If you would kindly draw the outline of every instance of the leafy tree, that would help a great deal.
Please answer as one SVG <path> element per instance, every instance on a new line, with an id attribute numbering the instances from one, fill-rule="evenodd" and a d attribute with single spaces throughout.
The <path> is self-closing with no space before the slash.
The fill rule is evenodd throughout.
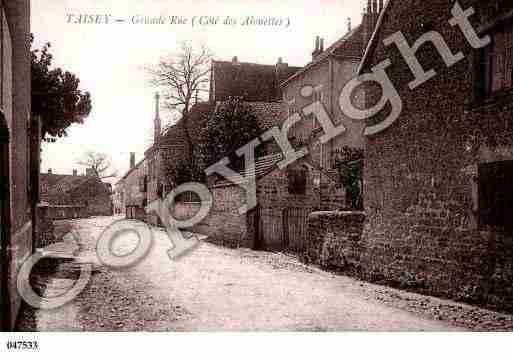
<path id="1" fill-rule="evenodd" d="M 59 68 L 51 69 L 53 56 L 50 52 L 51 43 L 47 43 L 40 49 L 33 49 L 31 52 L 31 75 L 32 97 L 32 114 L 35 116 L 40 116 L 42 123 L 41 135 L 43 140 L 53 141 L 46 136 L 57 137 L 61 137 L 66 135 L 67 128 L 74 123 L 83 123 L 84 119 L 89 115 L 92 108 L 90 92 L 82 92 L 79 88 L 80 81 L 77 76 L 70 72 Z M 31 44 L 33 44 L 34 38 L 32 34 L 31 39 Z"/>
<path id="2" fill-rule="evenodd" d="M 193 162 L 186 159 L 182 159 L 177 162 L 172 161 L 169 159 L 164 159 L 163 164 L 163 170 L 168 183 L 171 187 L 175 187 L 185 183 L 192 182 L 198 182 L 203 183 L 205 180 L 205 175 L 200 166 L 198 166 L 197 162 Z"/>
<path id="3" fill-rule="evenodd" d="M 258 124 L 257 119 L 250 106 L 244 103 L 241 98 L 231 98 L 218 107 L 217 111 L 212 114 L 208 119 L 204 128 L 202 137 L 205 141 L 200 147 L 200 151 L 203 164 L 206 166 L 212 165 L 225 157 L 229 158 L 232 167 L 237 170 L 241 170 L 244 166 L 244 159 L 236 154 L 237 150 L 259 136 L 262 131 Z M 263 155 L 262 147 L 256 148 L 256 156 Z"/>
<path id="4" fill-rule="evenodd" d="M 92 151 L 88 151 L 83 155 L 82 159 L 78 160 L 77 164 L 85 166 L 93 171 L 95 176 L 101 179 L 105 179 L 115 177 L 117 176 L 117 172 L 111 170 L 112 165 L 107 154 L 101 153 L 97 153 Z"/>
<path id="5" fill-rule="evenodd" d="M 335 167 L 337 170 L 342 184 L 346 191 L 346 201 L 350 206 L 351 209 L 359 210 L 363 210 L 363 199 L 361 186 L 363 175 L 363 163 L 364 155 L 363 150 L 344 146 L 335 160 Z"/>

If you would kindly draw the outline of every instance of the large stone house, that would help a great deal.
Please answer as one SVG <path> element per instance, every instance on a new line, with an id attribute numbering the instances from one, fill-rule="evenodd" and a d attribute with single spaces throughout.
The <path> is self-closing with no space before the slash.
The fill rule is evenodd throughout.
<path id="1" fill-rule="evenodd" d="M 435 294 L 490 304 L 500 308 L 513 309 L 513 249 L 512 242 L 513 182 L 513 6 L 510 1 L 444 0 L 419 1 L 390 0 L 385 7 L 361 65 L 361 73 L 369 73 L 372 67 L 387 59 L 392 63 L 386 70 L 402 102 L 402 111 L 395 122 L 366 138 L 364 186 L 367 220 L 361 247 L 366 249 L 361 264 L 367 273 L 399 282 L 408 280 L 413 286 L 422 287 Z M 408 48 L 428 32 L 438 40 L 437 46 L 417 43 L 415 55 L 425 72 L 432 69 L 436 72 L 420 85 L 413 82 L 417 78 L 409 68 L 415 57 L 401 55 L 397 42 Z M 366 85 L 366 107 L 373 107 L 383 94 L 378 88 Z M 369 120 L 368 125 L 381 124 L 392 113 L 389 107 Z M 477 34 L 462 31 L 459 26 L 466 17 Z M 441 37 L 453 54 L 445 52 L 443 56 L 437 51 L 442 48 Z M 472 6 L 475 13 L 463 11 Z M 406 43 L 396 34 L 402 32 Z M 487 35 L 491 41 L 485 47 Z"/>
<path id="2" fill-rule="evenodd" d="M 38 186 L 40 127 L 37 121 L 31 119 L 30 41 L 30 0 L 0 1 L 0 161 L 0 320 L 1 330 L 12 330 L 21 302 L 16 286 L 16 276 L 21 264 L 32 254 L 34 239 L 37 233 L 36 206 L 38 198 Z"/>
<path id="3" fill-rule="evenodd" d="M 321 199 L 322 209 L 328 210 L 344 208 L 346 204 L 345 189 L 339 184 L 339 177 L 335 169 L 336 159 L 345 160 L 341 158 L 344 148 L 363 149 L 364 145 L 364 138 L 363 134 L 364 124 L 360 121 L 354 121 L 344 114 L 339 104 L 339 97 L 345 85 L 356 75 L 365 47 L 376 24 L 379 14 L 382 10 L 383 2 L 369 1 L 368 6 L 363 16 L 362 24 L 353 29 L 349 20 L 348 27 L 348 32 L 325 50 L 324 45 L 324 39 L 317 36 L 312 54 L 312 61 L 281 84 L 283 101 L 286 107 L 287 117 L 298 113 L 303 119 L 294 125 L 289 133 L 289 137 L 296 146 L 309 144 L 309 154 L 304 160 L 321 171 Z M 305 107 L 315 103 L 318 107 L 323 107 L 329 117 L 338 126 L 341 122 L 347 130 L 333 139 L 323 144 L 317 139 L 324 135 L 320 122 L 312 116 L 306 116 L 302 111 Z M 355 102 L 363 103 L 363 94 L 361 90 L 355 96 Z"/>

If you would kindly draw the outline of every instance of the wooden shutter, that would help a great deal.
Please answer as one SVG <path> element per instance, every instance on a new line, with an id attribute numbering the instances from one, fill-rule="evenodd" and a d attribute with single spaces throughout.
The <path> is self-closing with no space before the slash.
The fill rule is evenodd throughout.
<path id="1" fill-rule="evenodd" d="M 510 231 L 512 227 L 513 217 L 513 161 L 498 162 L 483 164 L 479 166 L 479 222 L 480 226 L 496 226 L 503 227 Z"/>

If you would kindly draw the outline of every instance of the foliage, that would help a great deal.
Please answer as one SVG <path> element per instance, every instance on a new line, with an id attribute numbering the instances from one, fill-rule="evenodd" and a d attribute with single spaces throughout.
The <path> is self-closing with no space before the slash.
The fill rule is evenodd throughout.
<path id="1" fill-rule="evenodd" d="M 351 209 L 359 210 L 363 210 L 363 199 L 361 186 L 363 175 L 363 159 L 364 157 L 363 150 L 344 146 L 335 160 L 335 167 L 337 170 L 342 184 L 346 191 L 347 200 L 350 205 Z"/>
<path id="2" fill-rule="evenodd" d="M 178 186 L 185 183 L 192 182 L 198 182 L 202 183 L 205 181 L 205 177 L 204 173 L 201 169 L 197 164 L 198 163 L 193 161 L 189 161 L 186 159 L 181 159 L 176 163 L 169 161 L 164 161 L 163 166 L 164 173 L 166 174 L 165 178 L 168 178 L 169 184 L 173 187 Z"/>
<path id="3" fill-rule="evenodd" d="M 47 136 L 58 137 L 66 136 L 66 129 L 74 123 L 78 123 L 82 124 L 84 120 L 90 113 L 92 108 L 90 92 L 82 92 L 79 88 L 80 80 L 76 75 L 60 68 L 50 69 L 52 63 L 53 57 L 50 51 L 51 43 L 47 43 L 40 49 L 33 49 L 31 52 L 31 58 L 32 114 L 35 116 L 40 116 L 42 123 L 41 135 L 43 140 L 48 140 Z M 32 45 L 35 37 L 31 36 L 31 43 Z"/>
<path id="4" fill-rule="evenodd" d="M 111 178 L 117 176 L 117 172 L 111 170 L 111 163 L 107 154 L 101 153 L 97 153 L 92 151 L 88 151 L 83 155 L 82 159 L 78 160 L 77 164 L 85 166 L 93 171 L 95 176 L 101 179 Z"/>
<path id="5" fill-rule="evenodd" d="M 256 138 L 260 135 L 262 131 L 258 124 L 257 119 L 251 107 L 243 102 L 241 98 L 231 98 L 225 102 L 209 117 L 203 130 L 203 137 L 205 142 L 200 146 L 200 156 L 204 165 L 208 166 L 213 164 L 226 157 L 230 159 L 231 166 L 236 170 L 241 170 L 244 166 L 244 158 L 236 154 L 236 151 Z M 255 157 L 257 157 L 263 154 L 261 146 L 256 149 Z"/>

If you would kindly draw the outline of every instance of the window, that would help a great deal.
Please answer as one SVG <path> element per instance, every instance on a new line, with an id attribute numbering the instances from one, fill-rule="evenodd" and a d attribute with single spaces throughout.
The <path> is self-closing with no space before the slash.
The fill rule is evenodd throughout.
<path id="1" fill-rule="evenodd" d="M 146 193 L 147 191 L 147 186 L 148 180 L 147 176 L 142 176 L 140 177 L 139 178 L 139 191 L 142 193 Z"/>
<path id="2" fill-rule="evenodd" d="M 295 100 L 294 98 L 290 100 L 285 100 L 287 104 L 287 117 L 289 117 L 298 112 L 295 106 Z"/>
<path id="3" fill-rule="evenodd" d="M 148 166 L 148 181 L 150 181 L 150 182 L 154 180 L 154 164 L 153 160 L 150 160 Z"/>
<path id="4" fill-rule="evenodd" d="M 317 85 L 314 89 L 312 97 L 312 103 L 318 103 L 317 107 L 318 106 L 322 106 L 324 98 L 322 90 L 323 86 L 321 85 Z M 313 124 L 312 128 L 315 130 L 320 128 L 320 124 L 317 118 L 314 116 L 313 120 Z M 316 111 L 320 113 L 320 110 Z"/>
<path id="5" fill-rule="evenodd" d="M 479 224 L 481 227 L 488 226 L 500 227 L 509 232 L 513 229 L 513 161 L 498 162 L 483 164 L 479 166 L 478 182 L 479 194 Z"/>
<path id="6" fill-rule="evenodd" d="M 513 88 L 513 25 L 509 24 L 498 28 L 488 35 L 492 40 L 491 44 L 485 48 L 480 50 L 478 68 L 477 90 L 480 97 L 485 97 L 502 90 Z"/>
<path id="7" fill-rule="evenodd" d="M 306 193 L 307 177 L 308 171 L 305 167 L 295 169 L 290 169 L 287 171 L 288 183 L 288 194 L 305 195 Z"/>
<path id="8" fill-rule="evenodd" d="M 163 199 L 164 195 L 164 187 L 162 183 L 158 183 L 157 186 L 157 196 L 158 198 Z"/>

